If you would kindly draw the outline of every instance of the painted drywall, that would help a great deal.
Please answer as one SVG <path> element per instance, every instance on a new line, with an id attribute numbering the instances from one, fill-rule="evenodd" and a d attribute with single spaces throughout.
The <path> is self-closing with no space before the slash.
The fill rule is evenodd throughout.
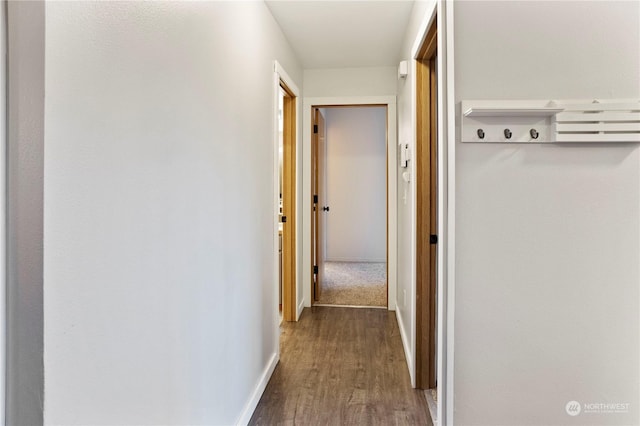
<path id="1" fill-rule="evenodd" d="M 639 144 L 534 145 L 530 146 L 461 144 L 458 133 L 456 149 L 455 386 L 455 423 L 467 425 L 519 424 L 524 425 L 607 425 L 640 423 L 638 382 L 639 366 L 640 152 Z M 455 99 L 555 99 L 640 98 L 640 2 L 491 2 L 455 2 Z M 584 404 L 629 403 L 628 412 L 613 414 L 588 414 Z M 582 414 L 568 416 L 564 406 L 571 400 L 583 404 Z"/>
<path id="2" fill-rule="evenodd" d="M 1 190 L 0 201 L 0 241 L 5 241 L 5 243 L 0 245 L 0 330 L 5 330 L 5 333 L 0 333 L 0 424 L 6 424 L 5 410 L 6 394 L 6 332 L 7 328 L 6 305 L 7 286 L 6 255 L 6 212 L 7 202 L 6 169 L 7 159 L 5 150 L 0 151 L 0 186 Z M 0 81 L 6 81 L 6 66 L 7 40 L 6 38 L 7 30 L 6 7 L 0 8 L 0 55 L 5 59 L 0 67 Z M 7 112 L 6 108 L 7 102 L 6 84 L 0 85 L 0 133 L 3 146 L 6 146 L 7 124 Z"/>
<path id="3" fill-rule="evenodd" d="M 7 142 L 7 276 L 7 321 L 6 424 L 17 425 L 42 425 L 43 371 L 43 175 L 44 137 L 44 57 L 45 35 L 44 31 L 45 9 L 44 2 L 33 2 L 8 2 L 7 6 L 8 78 L 11 83 L 8 89 Z"/>
<path id="4" fill-rule="evenodd" d="M 416 303 L 415 268 L 415 233 L 415 186 L 414 161 L 409 160 L 406 168 L 399 167 L 397 172 L 398 176 L 397 180 L 398 184 L 397 194 L 398 202 L 398 261 L 397 316 L 412 382 L 415 385 L 415 307 Z M 414 4 L 402 47 L 402 59 L 409 62 L 409 74 L 406 78 L 397 80 L 398 102 L 398 143 L 408 145 L 410 152 L 415 153 L 415 121 L 412 106 L 415 90 L 415 69 L 412 53 L 412 49 L 422 24 L 430 15 L 435 2 L 417 1 Z M 403 173 L 409 173 L 409 179 L 408 183 L 403 177 Z"/>
<path id="5" fill-rule="evenodd" d="M 386 107 L 366 107 L 364 108 L 329 108 L 325 109 L 326 131 L 326 142 L 324 202 L 331 210 L 320 213 L 324 215 L 324 229 L 326 245 L 325 259 L 329 261 L 366 262 L 386 262 L 386 230 L 387 226 L 386 213 L 387 199 L 386 180 L 387 176 L 386 157 Z"/>
<path id="6" fill-rule="evenodd" d="M 304 70 L 304 97 L 359 96 L 375 96 L 396 95 L 396 91 L 397 71 L 395 67 L 372 67 L 370 68 L 349 68 L 327 69 L 308 69 Z"/>
<path id="7" fill-rule="evenodd" d="M 274 58 L 297 83 L 302 83 L 302 69 L 263 2 L 50 2 L 46 4 L 45 203 L 44 216 L 45 424 L 230 424 L 247 421 L 260 388 L 277 360 L 277 278 L 274 221 L 277 170 L 274 146 L 275 118 Z"/>

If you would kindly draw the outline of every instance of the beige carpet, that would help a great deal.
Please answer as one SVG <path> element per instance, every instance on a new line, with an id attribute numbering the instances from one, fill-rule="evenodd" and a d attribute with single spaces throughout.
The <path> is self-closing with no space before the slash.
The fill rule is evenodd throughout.
<path id="1" fill-rule="evenodd" d="M 322 277 L 321 297 L 316 303 L 321 304 L 387 307 L 386 263 L 335 262 L 325 262 Z"/>

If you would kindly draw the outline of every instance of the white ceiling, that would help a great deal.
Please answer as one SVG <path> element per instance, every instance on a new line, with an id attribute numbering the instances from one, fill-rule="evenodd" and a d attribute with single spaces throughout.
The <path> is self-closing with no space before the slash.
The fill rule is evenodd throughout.
<path id="1" fill-rule="evenodd" d="M 265 2 L 293 48 L 305 69 L 389 66 L 397 66 L 404 34 L 413 4 L 413 0 L 394 0 L 390 1 L 370 0 L 347 1 L 325 0 L 266 0 Z"/>

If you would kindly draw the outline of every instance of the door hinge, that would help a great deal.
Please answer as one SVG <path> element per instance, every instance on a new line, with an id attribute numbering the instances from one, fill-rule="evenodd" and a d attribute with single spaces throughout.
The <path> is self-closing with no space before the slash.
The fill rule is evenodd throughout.
<path id="1" fill-rule="evenodd" d="M 313 269 L 313 273 L 316 274 L 318 274 L 318 266 L 316 265 L 314 265 Z"/>
<path id="2" fill-rule="evenodd" d="M 318 132 L 318 125 L 316 124 L 314 124 L 313 131 L 314 134 L 317 134 Z"/>
<path id="3" fill-rule="evenodd" d="M 317 194 L 313 196 L 313 203 L 316 204 L 318 203 L 318 196 Z"/>
<path id="4" fill-rule="evenodd" d="M 286 216 L 282 216 L 281 218 L 281 222 L 284 223 L 288 222 L 287 221 L 287 217 Z"/>
<path id="5" fill-rule="evenodd" d="M 438 236 L 434 234 L 431 234 L 430 237 L 430 244 L 437 244 L 438 242 Z"/>

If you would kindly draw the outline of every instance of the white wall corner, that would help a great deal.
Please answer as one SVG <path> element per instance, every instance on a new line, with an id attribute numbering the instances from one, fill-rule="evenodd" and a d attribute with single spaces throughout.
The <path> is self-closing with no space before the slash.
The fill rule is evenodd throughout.
<path id="1" fill-rule="evenodd" d="M 454 4 L 445 2 L 438 2 L 438 22 L 439 28 L 438 49 L 439 53 L 438 72 L 441 76 L 438 89 L 441 94 L 438 107 L 443 111 L 441 127 L 442 132 L 438 137 L 445 167 L 440 178 L 443 182 L 442 193 L 443 243 L 441 248 L 443 271 L 439 284 L 442 291 L 441 305 L 446 311 L 440 313 L 439 321 L 440 325 L 439 336 L 440 346 L 438 372 L 438 379 L 444 386 L 439 390 L 441 397 L 438 401 L 438 418 L 443 425 L 454 424 L 454 341 L 455 295 L 455 194 L 456 185 L 455 176 L 456 171 L 455 162 L 455 117 L 454 30 Z"/>

